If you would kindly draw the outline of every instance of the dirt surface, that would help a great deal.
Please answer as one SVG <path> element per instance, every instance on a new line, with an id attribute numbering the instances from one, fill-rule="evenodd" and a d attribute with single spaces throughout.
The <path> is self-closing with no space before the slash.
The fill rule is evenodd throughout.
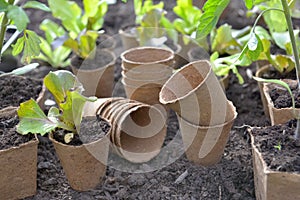
<path id="1" fill-rule="evenodd" d="M 1 100 L 0 109 L 4 108 L 8 106 L 13 106 L 17 107 L 21 103 L 30 99 L 30 98 L 37 99 L 38 96 L 42 89 L 42 81 L 40 80 L 30 79 L 32 78 L 25 79 L 21 77 L 13 76 L 5 76 L 0 78 L 0 98 Z"/>
<path id="2" fill-rule="evenodd" d="M 229 88 L 226 92 L 227 96 L 237 108 L 238 116 L 230 133 L 230 137 L 221 161 L 213 167 L 206 167 L 198 166 L 188 161 L 182 150 L 182 145 L 180 133 L 178 130 L 178 122 L 174 113 L 169 116 L 167 134 L 161 154 L 149 162 L 141 164 L 132 164 L 121 158 L 112 152 L 110 152 L 106 175 L 101 183 L 93 190 L 86 192 L 81 192 L 75 191 L 69 186 L 52 144 L 47 137 L 39 137 L 40 141 L 38 149 L 38 175 L 37 182 L 38 186 L 36 195 L 32 197 L 26 198 L 26 200 L 71 199 L 145 199 L 191 199 L 216 200 L 220 199 L 225 200 L 255 200 L 251 151 L 249 143 L 249 137 L 246 131 L 247 125 L 254 126 L 263 126 L 269 124 L 268 120 L 264 116 L 257 83 L 246 76 L 246 68 L 241 68 L 240 70 L 245 79 L 245 84 L 239 85 L 236 77 L 231 76 Z M 120 3 L 108 6 L 110 11 L 105 18 L 104 30 L 111 35 L 117 34 L 119 29 L 124 26 L 134 24 L 134 18 L 132 0 L 127 5 Z M 241 27 L 250 22 L 241 18 L 245 13 L 240 4 L 236 4 L 238 0 L 232 1 L 231 11 L 222 19 L 221 23 L 225 23 L 225 19 L 231 18 L 232 21 L 226 21 L 236 27 Z M 125 96 L 124 90 L 120 83 L 121 71 L 120 60 L 118 57 L 115 70 L 115 81 L 114 96 Z M 166 4 L 169 10 L 174 6 L 175 1 L 169 1 Z M 39 20 L 46 17 L 40 17 L 37 11 L 31 14 Z M 254 73 L 256 68 L 253 66 L 249 69 Z M 33 22 L 30 27 L 37 29 Z M 171 11 L 167 16 L 172 16 Z M 157 162 L 162 167 L 157 167 Z M 235 11 L 238 15 L 232 15 Z"/>
<path id="3" fill-rule="evenodd" d="M 74 134 L 74 136 L 69 143 L 66 143 L 64 139 L 65 134 L 68 134 L 69 132 L 65 130 L 58 130 L 54 132 L 53 137 L 56 140 L 64 144 L 79 146 L 83 144 L 86 144 L 100 139 L 106 135 L 110 129 L 110 127 L 109 123 L 105 120 L 99 117 L 100 118 L 92 117 L 87 117 L 82 119 L 82 121 L 80 125 L 80 133 L 78 134 Z"/>
<path id="4" fill-rule="evenodd" d="M 8 148 L 12 147 L 16 147 L 29 141 L 33 139 L 34 137 L 35 136 L 31 134 L 25 135 L 26 136 L 17 133 L 16 130 L 16 125 L 18 124 L 19 120 L 16 115 L 13 117 L 7 116 L 0 118 L 0 150 L 8 149 Z M 0 196 L 1 198 L 1 194 Z"/>
<path id="5" fill-rule="evenodd" d="M 275 84 L 273 84 L 269 86 L 271 87 L 269 88 L 274 88 L 269 91 L 269 93 L 271 98 L 273 102 L 275 108 L 279 109 L 280 108 L 285 108 L 292 107 L 292 98 L 289 93 L 288 90 Z M 300 108 L 300 92 L 298 88 L 298 86 L 295 81 L 295 84 L 289 84 L 289 86 L 292 92 L 295 102 L 295 106 L 296 108 Z"/>
<path id="6" fill-rule="evenodd" d="M 291 172 L 300 173 L 300 148 L 299 141 L 297 142 L 294 138 L 295 131 L 297 122 L 296 120 L 291 120 L 283 125 L 272 126 L 268 127 L 261 128 L 256 128 L 252 130 L 252 133 L 255 137 L 255 145 L 261 153 L 263 158 L 265 161 L 268 167 L 274 171 Z"/>

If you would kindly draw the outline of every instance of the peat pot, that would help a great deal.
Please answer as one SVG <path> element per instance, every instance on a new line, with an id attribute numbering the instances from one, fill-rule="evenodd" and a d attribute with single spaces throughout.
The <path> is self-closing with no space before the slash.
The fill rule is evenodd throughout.
<path id="1" fill-rule="evenodd" d="M 178 116 L 179 125 L 185 149 L 185 153 L 188 159 L 192 162 L 199 165 L 205 166 L 209 166 L 214 165 L 219 162 L 222 156 L 229 137 L 231 128 L 237 115 L 236 109 L 232 103 L 228 102 L 230 106 L 230 112 L 232 112 L 232 118 L 225 122 L 217 125 L 209 126 L 202 126 L 193 124 Z"/>
<path id="2" fill-rule="evenodd" d="M 255 143 L 255 138 L 258 137 L 251 132 L 254 130 L 250 130 L 251 141 L 253 161 L 254 179 L 256 200 L 282 200 L 284 199 L 289 200 L 293 200 L 300 199 L 300 192 L 299 188 L 300 182 L 300 174 L 296 172 L 290 172 L 275 170 L 269 168 L 266 161 L 263 157 L 263 152 L 261 152 L 259 146 L 264 146 L 265 147 L 273 143 L 267 144 L 261 144 Z M 277 150 L 272 145 L 272 151 L 274 155 L 272 156 L 274 160 L 279 159 L 276 152 Z M 275 133 L 279 135 L 278 136 L 282 135 L 282 131 Z M 287 155 L 291 157 L 286 151 L 283 155 Z M 298 163 L 294 161 L 294 165 L 298 165 Z M 300 155 L 292 155 L 296 158 L 296 157 Z M 287 163 L 282 163 L 280 164 L 284 165 Z M 263 142 L 267 143 L 266 140 Z M 293 160 L 296 161 L 296 159 Z"/>
<path id="3" fill-rule="evenodd" d="M 37 158 L 38 140 L 35 135 L 32 140 L 14 147 L 11 147 L 6 149 L 0 150 L 0 199 L 10 200 L 17 199 L 22 199 L 26 197 L 32 196 L 36 194 L 37 184 Z M 16 116 L 16 111 L 8 113 L 0 113 L 0 118 L 11 116 Z M 3 135 L 8 131 L 4 128 L 4 129 L 0 128 Z M 0 134 L 1 138 L 3 136 Z"/>
<path id="4" fill-rule="evenodd" d="M 275 107 L 270 95 L 270 91 L 275 87 L 279 89 L 282 88 L 282 90 L 286 91 L 286 89 L 276 84 L 268 83 L 262 83 L 263 87 L 263 94 L 266 100 L 266 104 L 268 113 L 268 116 L 270 116 L 271 123 L 272 125 L 276 125 L 285 123 L 290 120 L 295 118 L 295 116 L 299 116 L 300 114 L 300 109 L 298 108 L 295 109 L 295 111 L 292 107 L 282 108 L 277 108 Z M 297 87 L 297 82 L 296 80 L 286 79 L 282 79 L 282 80 L 290 85 L 294 85 L 294 88 Z"/>
<path id="5" fill-rule="evenodd" d="M 58 141 L 54 138 L 53 133 L 49 134 L 49 138 L 53 143 L 55 150 L 59 158 L 66 176 L 71 187 L 76 190 L 81 191 L 86 191 L 95 188 L 101 181 L 102 177 L 104 177 L 106 172 L 106 167 L 109 149 L 109 141 L 108 137 L 111 131 L 111 127 L 109 122 L 102 118 L 103 121 L 109 125 L 109 128 L 103 137 L 95 141 L 83 144 L 78 146 L 68 145 L 62 143 Z M 86 116 L 84 119 L 88 118 L 95 119 L 95 117 Z"/>
<path id="6" fill-rule="evenodd" d="M 112 96 L 113 87 L 114 83 L 114 68 L 116 59 L 114 53 L 110 51 L 103 49 L 98 49 L 96 53 L 95 57 L 90 56 L 90 57 L 84 60 L 76 56 L 71 59 L 71 66 L 73 73 L 77 76 L 78 80 L 82 83 L 85 90 L 83 93 L 86 96 L 108 97 Z"/>
<path id="7" fill-rule="evenodd" d="M 108 120 L 112 125 L 112 130 L 110 136 L 112 150 L 121 157 L 133 163 L 141 163 L 146 162 L 154 158 L 160 151 L 166 136 L 166 119 L 164 114 L 160 110 L 153 106 L 129 99 L 121 98 L 107 98 L 103 99 L 99 99 L 95 102 L 91 102 L 87 103 L 84 109 L 86 113 L 99 115 Z"/>
<path id="8" fill-rule="evenodd" d="M 225 94 L 217 78 L 214 73 L 210 64 L 208 61 L 203 60 L 189 63 L 173 74 L 167 82 L 163 86 L 159 94 L 159 101 L 164 105 L 175 111 L 180 117 L 193 124 L 201 126 L 212 126 L 222 124 L 233 119 L 234 115 L 231 111 L 231 106 L 228 102 Z"/>

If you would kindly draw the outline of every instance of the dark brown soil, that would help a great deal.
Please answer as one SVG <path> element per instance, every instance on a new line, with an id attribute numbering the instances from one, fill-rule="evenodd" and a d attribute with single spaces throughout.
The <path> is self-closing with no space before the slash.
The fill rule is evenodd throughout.
<path id="1" fill-rule="evenodd" d="M 29 78 L 24 79 L 24 78 L 19 77 L 15 76 L 5 76 L 0 78 L 0 97 L 1 101 L 0 108 L 1 109 L 8 106 L 13 106 L 17 107 L 21 103 L 30 99 L 30 98 L 37 99 L 38 96 L 42 89 L 42 81 Z"/>
<path id="2" fill-rule="evenodd" d="M 131 164 L 110 151 L 108 165 L 106 175 L 103 181 L 93 190 L 86 192 L 82 192 L 74 191 L 69 185 L 58 159 L 52 144 L 47 137 L 39 137 L 40 141 L 38 149 L 38 162 L 37 195 L 25 199 L 30 200 L 67 199 L 151 199 L 191 199 L 214 200 L 220 199 L 225 200 L 254 200 L 255 198 L 253 179 L 252 158 L 248 135 L 246 132 L 247 125 L 254 126 L 263 126 L 270 123 L 265 119 L 261 102 L 257 82 L 246 77 L 246 68 L 241 68 L 240 70 L 245 79 L 245 84 L 239 85 L 236 77 L 231 77 L 229 88 L 226 92 L 227 96 L 237 108 L 238 116 L 230 133 L 230 137 L 225 149 L 222 159 L 218 164 L 212 167 L 204 167 L 195 165 L 189 161 L 180 149 L 182 144 L 177 120 L 173 112 L 168 121 L 167 136 L 163 147 L 173 144 L 173 148 L 167 149 L 163 149 L 161 154 L 149 162 L 141 164 Z M 105 31 L 111 35 L 117 34 L 121 26 L 134 24 L 134 18 L 132 1 L 128 1 L 128 4 L 123 4 L 120 0 L 118 4 L 109 6 L 110 12 L 106 15 L 104 27 Z M 234 25 L 234 27 L 242 27 L 250 22 L 241 17 L 245 12 L 240 6 L 242 1 L 234 0 L 231 8 L 221 23 L 227 22 Z M 118 59 L 116 64 L 115 73 L 115 79 L 116 85 L 114 89 L 114 96 L 124 96 L 124 90 L 120 81 L 121 74 L 120 59 Z M 174 5 L 176 1 L 168 1 L 166 5 L 170 11 Z M 157 163 L 162 165 L 157 168 L 153 167 Z M 255 72 L 253 65 L 250 69 Z M 172 12 L 169 12 L 166 16 L 170 16 Z M 236 11 L 238 15 L 233 15 Z M 166 162 L 161 164 L 162 160 Z M 38 16 L 34 12 L 34 16 Z"/>
<path id="3" fill-rule="evenodd" d="M 271 89 L 269 93 L 272 100 L 274 104 L 274 107 L 279 109 L 280 108 L 285 108 L 292 107 L 292 99 L 290 95 L 286 89 L 277 85 L 274 85 L 274 89 Z M 294 85 L 289 85 L 295 100 L 295 106 L 296 108 L 300 108 L 300 92 L 296 84 Z"/>
<path id="4" fill-rule="evenodd" d="M 255 137 L 255 145 L 262 154 L 263 158 L 270 169 L 275 171 L 290 172 L 300 173 L 300 148 L 299 143 L 293 138 L 295 131 L 297 120 L 291 120 L 285 124 L 281 125 L 272 126 L 261 128 L 253 128 L 252 133 Z"/>
<path id="5" fill-rule="evenodd" d="M 18 124 L 19 120 L 17 116 L 12 116 L 14 117 L 8 116 L 4 116 L 6 117 L 0 117 L 0 150 L 1 150 L 7 149 L 11 147 L 16 147 L 29 141 L 35 138 L 33 134 L 23 135 L 20 134 L 16 132 L 16 125 Z"/>
<path id="6" fill-rule="evenodd" d="M 65 143 L 64 138 L 65 134 L 69 133 L 68 131 L 64 130 L 59 130 L 55 131 L 53 135 L 54 139 L 64 144 L 79 146 L 83 144 L 86 144 L 91 142 L 96 141 L 102 138 L 107 134 L 110 129 L 110 124 L 105 120 L 99 117 L 85 117 L 87 118 L 83 118 L 80 127 L 80 133 L 78 134 L 74 134 L 74 138 L 68 143 Z"/>
<path id="7" fill-rule="evenodd" d="M 296 78 L 296 74 L 295 70 L 293 70 L 289 72 L 285 72 L 281 73 L 276 70 L 275 68 L 271 67 L 270 70 L 265 73 L 263 73 L 262 78 L 269 79 L 291 79 L 295 80 Z"/>

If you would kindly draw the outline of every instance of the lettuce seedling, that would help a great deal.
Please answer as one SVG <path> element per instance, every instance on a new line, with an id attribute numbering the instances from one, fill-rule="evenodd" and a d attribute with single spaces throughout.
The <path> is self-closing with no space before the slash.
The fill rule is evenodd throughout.
<path id="1" fill-rule="evenodd" d="M 35 100 L 31 99 L 21 104 L 17 112 L 20 120 L 17 126 L 17 132 L 23 135 L 30 133 L 44 135 L 49 132 L 53 131 L 57 128 L 63 129 L 69 132 L 68 137 L 79 132 L 78 128 L 82 119 L 82 115 L 84 104 L 88 101 L 96 101 L 97 97 L 86 97 L 81 94 L 84 90 L 82 85 L 72 73 L 68 71 L 64 70 L 58 70 L 60 71 L 50 72 L 44 79 L 44 83 L 47 88 L 53 95 L 55 100 L 58 107 L 51 107 L 47 115 L 43 111 L 39 106 Z"/>
<path id="2" fill-rule="evenodd" d="M 44 31 L 45 37 L 46 38 L 40 37 L 39 38 L 41 42 L 40 45 L 41 52 L 39 56 L 35 57 L 34 58 L 38 60 L 41 60 L 47 63 L 51 66 L 55 68 L 63 68 L 70 65 L 70 60 L 69 56 L 71 52 L 71 49 L 63 46 L 61 45 L 56 46 L 54 42 L 54 41 L 60 37 L 64 36 L 66 33 L 64 29 L 61 26 L 54 22 L 48 19 L 45 19 L 40 25 L 40 29 Z"/>
<path id="3" fill-rule="evenodd" d="M 103 31 L 98 31 L 102 28 L 104 21 L 104 17 L 108 9 L 107 1 L 103 0 L 83 0 L 83 10 L 75 1 L 61 0 L 50 0 L 48 1 L 53 17 L 60 20 L 63 27 L 68 33 L 55 41 L 60 43 L 64 46 L 71 49 L 75 54 L 84 59 L 88 57 L 90 53 L 92 53 L 96 46 L 96 42 L 99 35 Z"/>

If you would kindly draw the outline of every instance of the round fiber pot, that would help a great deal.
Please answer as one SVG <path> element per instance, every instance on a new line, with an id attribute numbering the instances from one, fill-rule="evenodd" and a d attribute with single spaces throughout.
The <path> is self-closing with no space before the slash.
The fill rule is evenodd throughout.
<path id="1" fill-rule="evenodd" d="M 96 141 L 78 146 L 66 145 L 57 141 L 53 137 L 53 132 L 49 136 L 50 140 L 52 141 L 56 152 L 59 158 L 69 183 L 72 188 L 79 191 L 86 191 L 95 188 L 101 181 L 102 177 L 104 177 L 106 172 L 106 166 L 108 155 L 109 147 L 109 143 L 108 134 L 110 134 L 110 129 L 106 135 L 106 136 Z"/>
<path id="2" fill-rule="evenodd" d="M 106 49 L 110 51 L 113 51 L 116 45 L 116 42 L 114 38 L 109 35 L 105 34 L 100 34 L 96 41 L 97 48 L 100 49 Z"/>
<path id="3" fill-rule="evenodd" d="M 124 82 L 124 80 L 122 80 L 122 84 L 124 85 L 125 92 L 127 97 L 131 99 L 151 105 L 158 104 L 160 104 L 159 99 L 159 93 L 162 87 L 162 84 L 159 84 L 151 83 L 140 86 L 137 86 L 129 85 Z"/>
<path id="4" fill-rule="evenodd" d="M 169 80 L 163 86 L 159 94 L 159 101 L 163 104 L 174 110 L 179 116 L 192 123 L 204 126 L 211 126 L 221 124 L 232 119 L 233 116 L 225 94 L 216 76 L 215 75 L 209 62 L 204 60 L 193 62 L 186 65 L 171 76 Z"/>
<path id="5" fill-rule="evenodd" d="M 155 68 L 150 69 L 145 66 L 141 66 L 136 69 L 127 70 L 123 70 L 122 72 L 122 76 L 130 79 L 141 80 L 154 80 L 166 78 L 171 76 L 173 72 L 173 70 L 172 68 L 168 68 L 161 70 L 160 69 L 156 70 Z"/>
<path id="6" fill-rule="evenodd" d="M 149 69 L 156 67 L 157 67 L 157 70 L 163 70 L 167 68 L 173 67 L 174 63 L 174 53 L 172 50 L 163 48 L 155 47 L 135 47 L 137 48 L 133 48 L 126 51 L 121 54 L 122 64 L 122 68 L 125 70 L 130 70 L 134 68 L 136 68 L 140 66 L 146 67 Z"/>
<path id="7" fill-rule="evenodd" d="M 76 56 L 71 59 L 71 66 L 73 73 L 77 76 L 79 80 L 83 85 L 85 90 L 83 93 L 86 96 L 109 97 L 112 96 L 112 93 L 114 81 L 114 67 L 116 59 L 114 53 L 104 49 L 105 50 L 97 50 L 95 57 L 90 56 L 90 57 L 84 60 Z"/>
<path id="8" fill-rule="evenodd" d="M 169 76 L 165 77 L 163 77 L 158 79 L 157 80 L 154 76 L 153 79 L 146 80 L 140 79 L 136 79 L 128 78 L 122 71 L 122 75 L 123 79 L 122 77 L 123 82 L 125 85 L 129 85 L 137 87 L 139 87 L 149 84 L 157 84 L 162 86 L 169 78 Z"/>
<path id="9" fill-rule="evenodd" d="M 142 105 L 133 107 L 121 115 L 114 123 L 116 124 L 117 128 L 115 131 L 115 143 L 118 144 L 114 147 L 119 147 L 118 150 L 122 157 L 134 163 L 139 163 L 146 162 L 150 160 L 156 156 L 160 151 L 166 135 L 166 127 L 165 116 L 157 109 L 153 106 L 144 104 Z"/>
<path id="10" fill-rule="evenodd" d="M 140 46 L 138 40 L 137 41 L 136 27 L 130 26 L 124 28 L 119 30 L 119 32 L 121 39 L 124 51 L 125 50 L 126 50 Z"/>
<path id="11" fill-rule="evenodd" d="M 212 126 L 201 126 L 193 124 L 178 116 L 179 123 L 183 141 L 185 149 L 185 153 L 188 159 L 189 160 L 196 164 L 204 166 L 210 166 L 215 164 L 219 162 L 223 154 L 226 144 L 228 140 L 230 131 L 234 121 L 237 115 L 235 108 L 231 102 L 229 102 L 230 107 L 231 105 L 230 111 L 233 115 L 233 117 L 227 121 L 221 124 Z"/>

